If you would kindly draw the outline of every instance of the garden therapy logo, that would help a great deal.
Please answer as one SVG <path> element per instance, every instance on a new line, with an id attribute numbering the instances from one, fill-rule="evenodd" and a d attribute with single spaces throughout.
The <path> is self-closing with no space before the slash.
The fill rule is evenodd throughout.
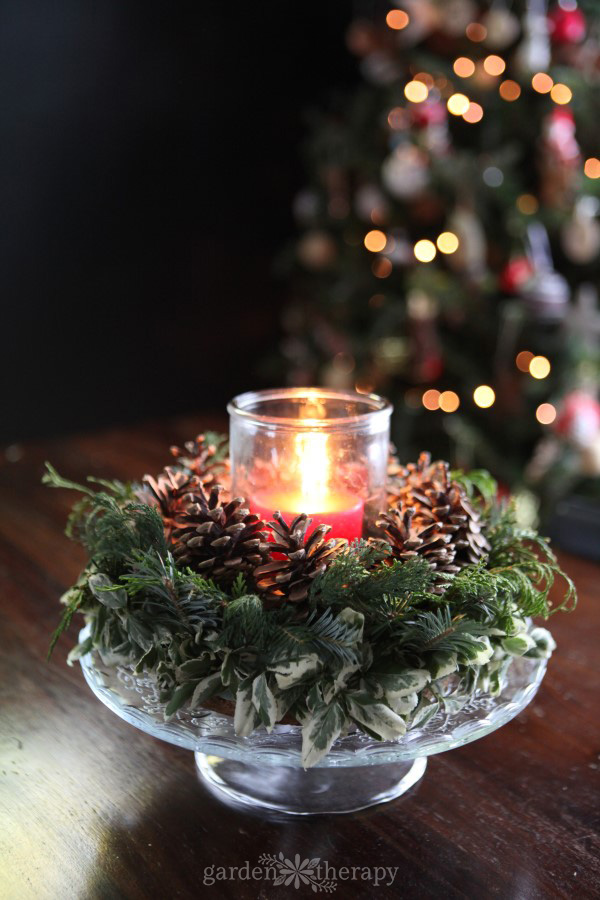
<path id="1" fill-rule="evenodd" d="M 361 881 L 368 882 L 375 887 L 382 885 L 391 886 L 394 881 L 399 867 L 342 866 L 338 868 L 319 858 L 303 859 L 297 853 L 293 860 L 286 857 L 281 851 L 278 855 L 262 854 L 253 868 L 248 861 L 240 866 L 208 866 L 204 868 L 203 881 L 204 886 L 211 886 L 221 881 L 250 880 L 269 880 L 275 886 L 286 886 L 298 889 L 302 886 L 310 886 L 314 893 L 321 892 L 330 893 L 336 890 L 339 882 L 350 881 Z"/>

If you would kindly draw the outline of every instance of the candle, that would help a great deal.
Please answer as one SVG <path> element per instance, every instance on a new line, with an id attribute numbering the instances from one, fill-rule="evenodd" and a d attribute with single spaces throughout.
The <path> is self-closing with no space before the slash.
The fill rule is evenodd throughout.
<path id="1" fill-rule="evenodd" d="M 363 499 L 335 485 L 335 477 L 328 448 L 328 435 L 318 432 L 306 432 L 295 435 L 296 473 L 296 485 L 267 488 L 250 499 L 251 510 L 267 521 L 271 519 L 274 511 L 279 510 L 288 524 L 300 513 L 306 513 L 312 520 L 308 535 L 319 525 L 326 524 L 331 526 L 330 538 L 345 538 L 351 541 L 362 536 L 364 504 Z"/>

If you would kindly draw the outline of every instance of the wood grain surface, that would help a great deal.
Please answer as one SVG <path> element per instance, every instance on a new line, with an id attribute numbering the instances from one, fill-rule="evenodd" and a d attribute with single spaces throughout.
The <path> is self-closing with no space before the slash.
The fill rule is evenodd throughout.
<path id="1" fill-rule="evenodd" d="M 398 867 L 393 882 L 340 881 L 334 897 L 488 898 L 600 897 L 599 814 L 600 567 L 573 557 L 561 557 L 579 588 L 580 602 L 575 614 L 554 616 L 550 625 L 559 645 L 537 698 L 516 720 L 485 739 L 431 759 L 424 779 L 402 799 L 358 814 L 302 819 L 240 811 L 218 802 L 198 783 L 192 753 L 160 742 L 127 725 L 96 700 L 85 685 L 79 666 L 69 668 L 64 661 L 80 622 L 59 643 L 51 664 L 44 661 L 48 640 L 59 614 L 58 597 L 75 579 L 84 559 L 81 550 L 62 535 L 71 495 L 39 486 L 44 460 L 49 458 L 62 474 L 78 480 L 86 475 L 131 478 L 159 470 L 168 459 L 168 446 L 192 436 L 199 428 L 226 423 L 182 419 L 6 449 L 0 463 L 0 897 L 12 900 L 80 898 L 239 898 L 314 896 L 309 887 L 274 887 L 269 881 L 233 879 L 206 884 L 209 866 L 238 867 L 248 861 L 251 869 L 262 853 L 323 859 L 335 867 Z"/>

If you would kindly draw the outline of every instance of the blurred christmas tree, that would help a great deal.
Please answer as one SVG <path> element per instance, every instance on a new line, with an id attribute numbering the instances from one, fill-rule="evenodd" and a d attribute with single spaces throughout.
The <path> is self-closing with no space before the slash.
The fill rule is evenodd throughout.
<path id="1" fill-rule="evenodd" d="M 334 101 L 331 111 L 314 115 L 308 154 L 311 183 L 296 199 L 294 212 L 303 232 L 289 254 L 295 272 L 293 297 L 285 312 L 283 351 L 291 383 L 315 383 L 385 393 L 397 405 L 395 441 L 404 460 L 426 446 L 464 466 L 485 465 L 509 485 L 530 484 L 551 500 L 600 476 L 600 406 L 598 402 L 600 320 L 594 288 L 600 274 L 600 3 L 562 0 L 548 8 L 545 0 L 405 0 L 397 7 L 354 21 L 347 34 L 348 49 L 358 57 L 364 83 L 349 97 Z"/>

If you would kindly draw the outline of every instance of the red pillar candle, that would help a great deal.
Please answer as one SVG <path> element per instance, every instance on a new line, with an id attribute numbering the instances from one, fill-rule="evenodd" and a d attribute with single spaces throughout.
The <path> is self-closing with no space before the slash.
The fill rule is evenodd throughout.
<path id="1" fill-rule="evenodd" d="M 288 525 L 300 512 L 306 512 L 312 521 L 307 533 L 309 536 L 318 525 L 327 524 L 332 528 L 327 538 L 345 538 L 350 541 L 362 537 L 364 504 L 362 500 L 343 492 L 336 492 L 328 495 L 316 510 L 305 508 L 306 504 L 299 493 L 287 493 L 282 490 L 274 490 L 263 493 L 250 501 L 250 510 L 266 521 L 272 520 L 274 511 L 280 511 Z"/>

